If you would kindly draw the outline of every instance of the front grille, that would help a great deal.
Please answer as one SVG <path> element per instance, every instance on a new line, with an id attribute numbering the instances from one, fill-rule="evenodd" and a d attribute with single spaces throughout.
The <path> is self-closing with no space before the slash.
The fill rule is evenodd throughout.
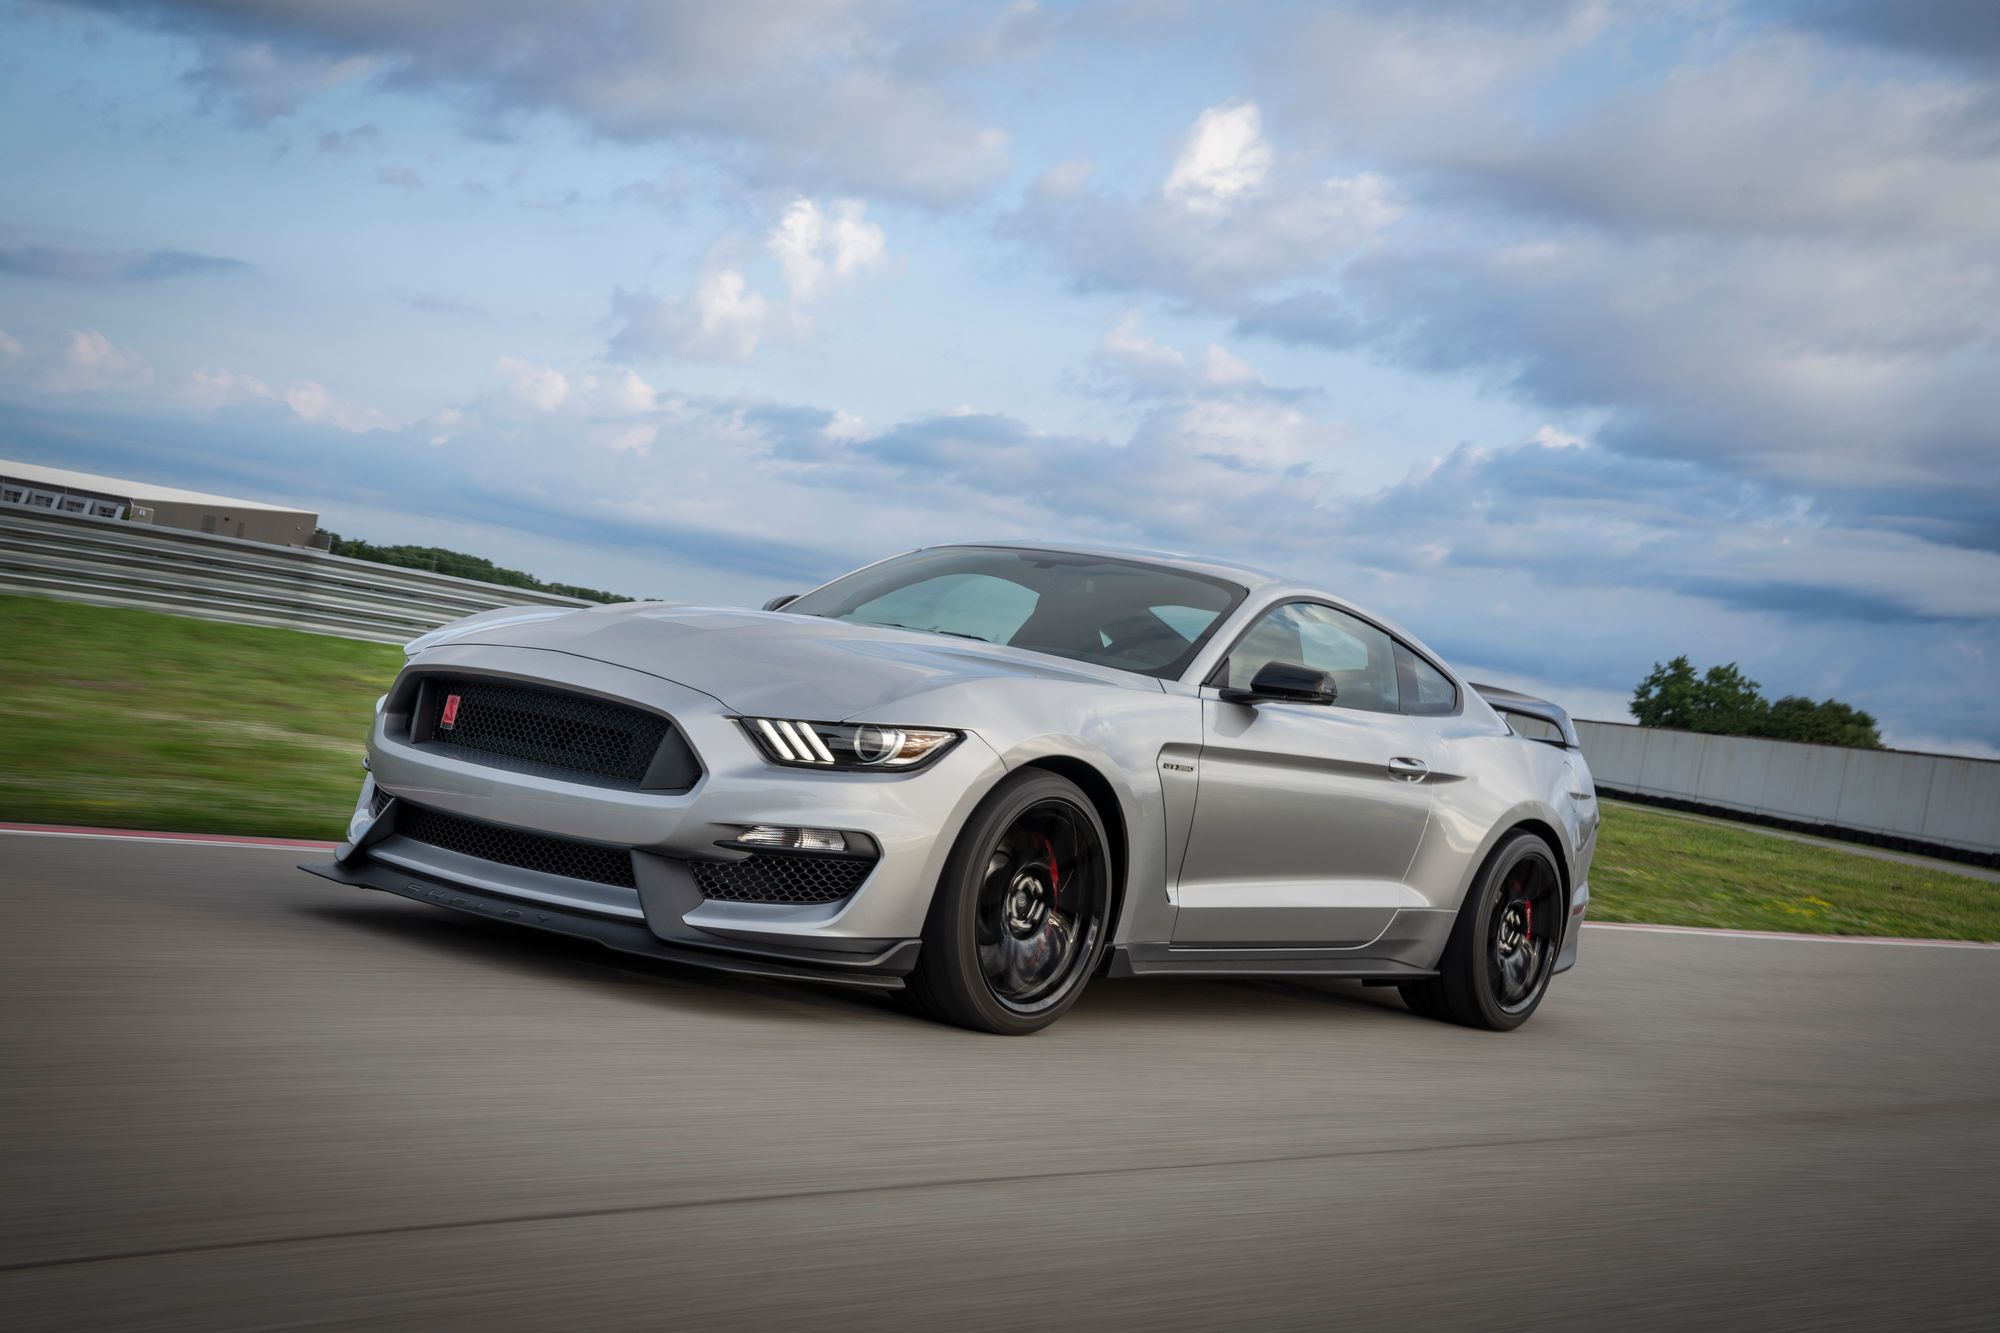
<path id="1" fill-rule="evenodd" d="M 459 854 L 526 870 L 621 887 L 636 888 L 632 856 L 627 849 L 577 841 L 497 825 L 414 805 L 405 800 L 397 803 L 394 834 Z"/>
<path id="2" fill-rule="evenodd" d="M 873 861 L 856 858 L 755 854 L 737 862 L 693 861 L 689 865 L 697 885 L 708 900 L 780 904 L 824 904 L 842 900 L 856 891 L 873 868 Z"/>
<path id="3" fill-rule="evenodd" d="M 609 786 L 684 791 L 699 773 L 691 751 L 666 717 L 597 697 L 550 688 L 474 677 L 425 676 L 412 709 L 412 742 L 427 748 L 442 748 L 469 762 Z"/>

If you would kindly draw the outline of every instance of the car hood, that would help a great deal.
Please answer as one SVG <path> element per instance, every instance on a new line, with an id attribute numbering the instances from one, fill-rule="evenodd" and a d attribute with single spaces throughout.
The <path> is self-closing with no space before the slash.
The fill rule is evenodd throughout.
<path id="1" fill-rule="evenodd" d="M 907 724 L 955 724 L 944 717 L 887 715 L 897 704 L 951 685 L 982 679 L 1019 679 L 1156 690 L 1161 686 L 1150 678 L 997 645 L 797 615 L 695 607 L 623 604 L 532 621 L 498 624 L 449 638 L 457 646 L 482 644 L 559 651 L 645 672 L 705 692 L 739 714 L 833 721 L 862 716 Z"/>

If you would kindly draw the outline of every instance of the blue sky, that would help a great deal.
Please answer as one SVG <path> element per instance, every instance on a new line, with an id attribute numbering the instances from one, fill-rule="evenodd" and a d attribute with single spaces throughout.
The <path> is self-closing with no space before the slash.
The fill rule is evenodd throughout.
<path id="1" fill-rule="evenodd" d="M 457 545 L 553 577 L 678 600 L 750 602 L 923 542 L 1014 535 L 1200 550 L 1300 572 L 1405 622 L 1474 676 L 1544 690 L 1586 716 L 1612 717 L 1655 659 L 1737 660 L 1771 694 L 1837 695 L 1879 715 L 1893 744 L 1987 755 L 2000 743 L 2000 7 L 1984 0 L 1327 4 L 939 4 L 766 0 L 725 5 L 476 0 L 0 1 L 0 455 L 300 502 L 348 536 Z"/>

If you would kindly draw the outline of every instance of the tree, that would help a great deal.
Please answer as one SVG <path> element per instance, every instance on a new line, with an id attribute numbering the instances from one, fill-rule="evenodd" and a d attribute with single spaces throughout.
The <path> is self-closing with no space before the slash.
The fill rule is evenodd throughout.
<path id="1" fill-rule="evenodd" d="M 1735 663 L 1711 667 L 1699 676 L 1685 654 L 1655 667 L 1635 689 L 1630 709 L 1640 725 L 1715 734 L 1758 737 L 1865 748 L 1883 748 L 1875 719 L 1869 714 L 1833 699 L 1817 702 L 1802 696 L 1786 696 L 1773 705 L 1762 697 L 1759 683 L 1745 676 Z"/>
<path id="2" fill-rule="evenodd" d="M 1818 703 L 1806 697 L 1793 695 L 1782 698 L 1771 705 L 1763 734 L 1771 738 L 1859 748 L 1883 749 L 1876 720 L 1868 713 L 1831 698 Z"/>
<path id="3" fill-rule="evenodd" d="M 1745 677 L 1734 663 L 1710 668 L 1698 677 L 1688 657 L 1683 654 L 1663 666 L 1656 662 L 1653 671 L 1635 688 L 1631 711 L 1641 725 L 1722 734 L 1753 734 L 1769 707 L 1758 692 L 1758 682 Z"/>

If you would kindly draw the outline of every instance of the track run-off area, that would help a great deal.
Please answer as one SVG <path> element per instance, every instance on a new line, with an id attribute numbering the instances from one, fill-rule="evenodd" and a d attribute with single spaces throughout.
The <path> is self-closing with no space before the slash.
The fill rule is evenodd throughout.
<path id="1" fill-rule="evenodd" d="M 1518 1033 L 1477 1033 L 1413 1017 L 1391 991 L 1321 983 L 1099 982 L 1057 1026 L 1028 1040 L 987 1037 L 926 1024 L 877 996 L 674 970 L 560 938 L 325 883 L 292 868 L 324 852 L 274 844 L 0 833 L 0 1319 L 9 1329 L 332 1327 L 634 1328 L 1991 1327 L 2000 1282 L 2000 948 L 1648 928 L 1586 927 L 1580 962 Z"/>

